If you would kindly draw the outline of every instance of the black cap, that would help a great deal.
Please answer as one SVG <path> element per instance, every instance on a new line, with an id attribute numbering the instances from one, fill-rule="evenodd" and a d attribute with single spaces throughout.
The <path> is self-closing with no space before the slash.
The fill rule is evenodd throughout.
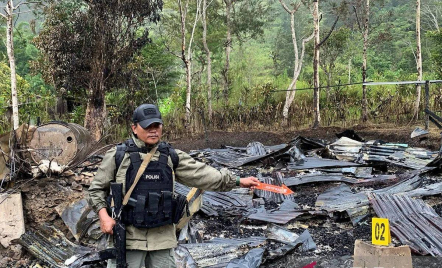
<path id="1" fill-rule="evenodd" d="M 133 124 L 138 123 L 142 128 L 146 128 L 153 123 L 159 123 L 163 124 L 163 122 L 161 118 L 161 114 L 157 106 L 152 104 L 142 104 L 136 108 L 133 114 Z"/>

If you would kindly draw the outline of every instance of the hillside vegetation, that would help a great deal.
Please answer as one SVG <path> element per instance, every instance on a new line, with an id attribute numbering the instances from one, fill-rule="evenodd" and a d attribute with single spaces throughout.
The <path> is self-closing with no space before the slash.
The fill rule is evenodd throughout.
<path id="1" fill-rule="evenodd" d="M 289 14 L 283 8 L 281 1 L 290 7 L 300 2 L 294 17 L 298 49 L 301 54 L 302 39 L 311 35 L 314 26 L 309 1 L 241 0 L 187 1 L 168 0 L 160 1 L 128 1 L 118 10 L 103 7 L 103 15 L 83 1 L 47 1 L 45 6 L 30 7 L 36 14 L 16 17 L 14 27 L 14 41 L 18 80 L 20 123 L 32 123 L 62 120 L 90 126 L 91 109 L 103 104 L 104 121 L 100 124 L 101 134 L 110 134 L 113 140 L 121 140 L 127 135 L 132 111 L 139 104 L 148 102 L 158 104 L 166 121 L 167 133 L 170 137 L 212 129 L 228 130 L 239 129 L 269 129 L 310 127 L 314 120 L 313 95 L 313 40 L 306 42 L 302 69 L 296 84 L 297 92 L 289 109 L 287 122 L 282 121 L 287 89 L 292 81 L 297 56 L 293 45 Z M 321 41 L 330 35 L 320 48 L 320 109 L 322 126 L 349 126 L 361 122 L 363 41 L 364 1 L 358 0 L 323 1 L 319 1 Z M 371 1 L 367 58 L 367 81 L 417 81 L 416 54 L 416 1 L 385 0 Z M 368 86 L 367 98 L 369 122 L 403 124 L 413 119 L 413 107 L 416 97 L 416 85 Z M 437 0 L 422 0 L 421 21 L 423 80 L 442 79 L 442 34 L 438 25 L 442 20 L 442 3 Z M 0 98 L 0 133 L 12 129 L 11 112 L 10 73 L 6 48 L 6 25 L 4 21 L 1 29 L 0 58 L 1 93 Z M 430 84 L 430 110 L 441 112 L 442 85 Z M 102 75 L 103 81 L 99 90 L 90 84 L 97 83 L 98 75 Z M 101 26 L 89 23 L 101 16 L 105 17 Z M 423 119 L 423 95 L 418 120 Z M 137 20 L 129 20 L 128 12 L 134 16 L 135 9 Z M 106 56 L 97 64 L 99 53 Z M 105 96 L 102 101 L 97 92 Z M 207 55 L 210 50 L 210 66 Z"/>

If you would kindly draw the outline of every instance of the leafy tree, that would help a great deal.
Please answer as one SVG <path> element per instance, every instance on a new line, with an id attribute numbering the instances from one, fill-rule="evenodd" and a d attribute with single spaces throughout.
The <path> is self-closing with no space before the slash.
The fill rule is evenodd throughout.
<path id="1" fill-rule="evenodd" d="M 225 6 L 226 37 L 225 44 L 225 63 L 223 71 L 222 69 L 224 95 L 226 103 L 227 103 L 231 86 L 231 79 L 229 78 L 230 68 L 230 55 L 233 42 L 232 35 L 236 36 L 240 43 L 244 42 L 249 38 L 257 38 L 262 36 L 264 32 L 263 28 L 267 21 L 270 20 L 270 15 L 273 10 L 272 10 L 270 5 L 261 0 L 224 0 Z"/>
<path id="2" fill-rule="evenodd" d="M 0 62 L 0 90 L 1 94 L 0 95 L 0 109 L 3 109 L 2 113 L 6 112 L 7 109 L 12 108 L 11 90 L 10 77 L 10 69 L 5 62 Z M 22 92 L 25 92 L 29 88 L 29 84 L 27 83 L 25 79 L 20 76 L 17 76 L 17 88 L 19 93 L 19 99 L 24 100 L 25 98 Z"/>
<path id="3" fill-rule="evenodd" d="M 162 7 L 162 0 L 128 0 L 124 1 L 116 0 L 103 1 L 93 0 L 77 0 L 71 1 L 63 0 L 61 1 L 52 1 L 44 11 L 46 18 L 43 29 L 36 41 L 37 46 L 43 54 L 39 67 L 44 70 L 44 78 L 53 83 L 56 89 L 61 92 L 73 92 L 86 97 L 87 105 L 84 123 L 96 139 L 100 139 L 106 114 L 105 93 L 113 88 L 126 84 L 131 75 L 124 72 L 126 67 L 145 44 L 149 41 L 147 23 L 159 21 L 159 12 Z"/>
<path id="4" fill-rule="evenodd" d="M 431 52 L 431 58 L 436 68 L 436 72 L 439 78 L 442 78 L 442 32 L 440 31 L 431 31 L 427 32 L 427 35 L 430 39 L 435 44 L 432 49 Z"/>
<path id="5" fill-rule="evenodd" d="M 347 43 L 350 36 L 350 30 L 345 27 L 341 27 L 332 34 L 327 41 L 321 45 L 322 53 L 320 63 L 321 68 L 324 72 L 326 76 L 327 92 L 327 103 L 329 99 L 330 89 L 333 79 L 333 75 L 336 71 L 335 68 L 338 57 L 342 55 L 347 47 Z"/>
<path id="6" fill-rule="evenodd" d="M 110 112 L 112 117 L 130 122 L 133 110 L 137 104 L 147 102 L 160 104 L 161 100 L 167 98 L 173 91 L 180 74 L 177 70 L 176 66 L 178 61 L 176 57 L 167 52 L 163 42 L 160 38 L 156 38 L 150 43 L 146 44 L 127 67 L 126 73 L 131 73 L 130 81 L 123 87 L 114 89 L 106 95 L 106 103 L 114 109 Z"/>
<path id="7" fill-rule="evenodd" d="M 37 117 L 47 118 L 47 107 L 53 104 L 53 97 L 50 90 L 43 84 L 38 85 L 43 80 L 38 76 L 32 76 L 30 83 L 24 78 L 17 74 L 17 87 L 20 118 L 24 118 L 26 121 L 32 118 L 34 119 Z M 0 121 L 0 132 L 5 131 L 9 125 L 9 121 L 12 114 L 11 86 L 10 79 L 10 67 L 4 62 L 0 62 L 0 113 L 3 117 Z M 41 90 L 36 91 L 37 88 Z"/>

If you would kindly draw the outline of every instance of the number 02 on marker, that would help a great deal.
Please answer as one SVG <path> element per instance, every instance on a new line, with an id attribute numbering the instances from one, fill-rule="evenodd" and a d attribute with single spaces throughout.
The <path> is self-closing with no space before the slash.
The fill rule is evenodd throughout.
<path id="1" fill-rule="evenodd" d="M 372 218 L 372 244 L 377 245 L 389 245 L 391 242 L 390 228 L 388 219 L 382 218 Z"/>

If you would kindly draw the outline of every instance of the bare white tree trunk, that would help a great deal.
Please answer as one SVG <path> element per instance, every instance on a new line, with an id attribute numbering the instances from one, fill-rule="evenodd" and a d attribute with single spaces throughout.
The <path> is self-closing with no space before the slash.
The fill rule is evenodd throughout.
<path id="1" fill-rule="evenodd" d="M 422 10 L 421 14 L 423 15 L 424 19 L 424 23 L 426 23 L 429 28 L 437 32 L 440 32 L 439 20 L 442 18 L 442 4 L 438 3 L 438 2 L 434 0 L 432 1 L 428 1 L 422 6 Z"/>
<path id="2" fill-rule="evenodd" d="M 422 64 L 421 43 L 421 37 L 420 24 L 421 2 L 422 1 L 418 0 L 416 2 L 416 40 L 417 44 L 416 53 L 416 62 L 418 75 L 417 79 L 418 81 L 422 81 Z M 416 87 L 416 97 L 414 111 L 414 117 L 417 121 L 418 118 L 420 102 L 421 94 L 421 86 L 419 83 Z"/>
<path id="3" fill-rule="evenodd" d="M 17 86 L 16 79 L 16 71 L 14 51 L 13 34 L 13 17 L 14 5 L 12 0 L 9 0 L 7 4 L 5 12 L 6 12 L 7 26 L 7 50 L 9 61 L 10 70 L 11 84 L 11 90 L 12 108 L 13 112 L 12 116 L 13 124 L 13 128 L 14 130 L 18 129 L 19 125 L 18 102 Z"/>
<path id="4" fill-rule="evenodd" d="M 192 76 L 191 69 L 192 65 L 191 61 L 187 60 L 185 64 L 186 74 L 186 103 L 185 107 L 186 111 L 186 123 L 188 127 L 190 125 L 191 115 L 191 82 Z"/>
<path id="5" fill-rule="evenodd" d="M 320 126 L 320 109 L 319 104 L 320 100 L 319 77 L 319 49 L 320 49 L 319 45 L 320 41 L 319 30 L 319 0 L 313 0 L 313 9 L 314 31 L 314 54 L 313 65 L 314 87 L 314 109 L 315 117 L 314 121 L 313 128 L 316 128 Z"/>
<path id="6" fill-rule="evenodd" d="M 182 0 L 178 0 L 178 4 L 180 16 L 181 26 L 181 59 L 185 65 L 186 71 L 186 94 L 185 115 L 186 127 L 189 127 L 191 122 L 191 81 L 192 69 L 191 71 L 192 63 L 192 49 L 191 49 L 193 41 L 196 26 L 200 16 L 200 12 L 201 0 L 197 0 L 197 7 L 195 15 L 195 19 L 193 24 L 192 31 L 190 36 L 188 46 L 186 40 L 186 21 L 189 3 L 189 0 L 187 0 L 184 6 Z M 187 53 L 186 50 L 186 45 L 187 47 Z"/>
<path id="7" fill-rule="evenodd" d="M 207 44 L 207 0 L 203 0 L 202 20 L 203 22 L 203 45 L 206 53 L 207 67 L 207 89 L 208 115 L 208 119 L 210 123 L 212 119 L 212 88 L 211 84 L 212 78 L 212 74 L 211 52 Z"/>
<path id="8" fill-rule="evenodd" d="M 295 5 L 293 9 L 289 9 L 289 7 L 282 1 L 284 0 L 279 0 L 279 1 L 286 12 L 290 14 L 291 28 L 292 40 L 295 57 L 294 60 L 294 68 L 292 81 L 287 89 L 286 97 L 283 109 L 283 124 L 287 124 L 288 120 L 289 112 L 290 107 L 294 99 L 296 91 L 296 83 L 301 72 L 303 63 L 305 48 L 305 44 L 313 38 L 313 34 L 306 38 L 302 40 L 301 53 L 300 55 L 299 52 L 297 41 L 295 23 L 295 17 L 294 15 L 299 8 L 301 4 L 299 3 Z"/>
<path id="9" fill-rule="evenodd" d="M 369 24 L 369 13 L 370 7 L 369 0 L 366 0 L 365 11 L 364 36 L 363 34 L 363 38 L 364 39 L 363 46 L 363 57 L 362 74 L 362 78 L 364 83 L 366 82 L 366 78 L 367 76 L 366 72 L 367 68 L 367 48 L 368 44 Z M 367 90 L 366 85 L 363 84 L 362 105 L 362 119 L 365 123 L 368 119 L 368 111 Z"/>
<path id="10" fill-rule="evenodd" d="M 224 0 L 224 1 L 226 5 L 226 24 L 227 30 L 225 48 L 226 58 L 225 65 L 223 73 L 224 83 L 224 97 L 227 105 L 229 95 L 230 81 L 229 77 L 230 63 L 231 46 L 232 42 L 231 33 L 231 19 L 230 14 L 231 8 L 233 4 L 233 0 Z"/>

